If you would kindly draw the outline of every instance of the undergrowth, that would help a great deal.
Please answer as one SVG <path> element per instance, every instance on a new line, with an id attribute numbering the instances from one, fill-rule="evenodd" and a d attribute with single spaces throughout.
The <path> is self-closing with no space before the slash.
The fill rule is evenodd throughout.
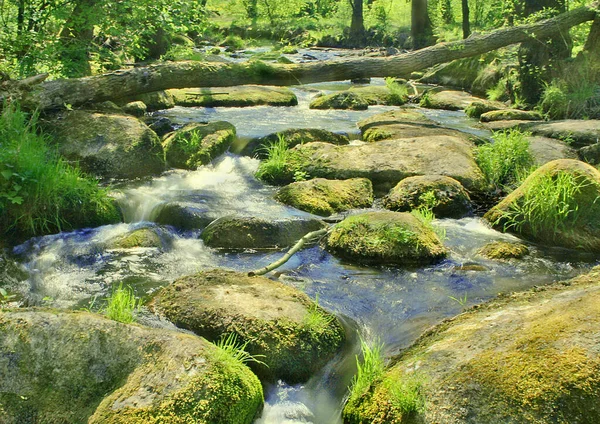
<path id="1" fill-rule="evenodd" d="M 48 138 L 40 133 L 37 127 L 37 116 L 30 117 L 17 106 L 13 104 L 5 105 L 0 118 L 0 232 L 18 237 L 39 235 L 88 226 L 96 226 L 121 220 L 113 200 L 108 195 L 108 190 L 99 188 L 97 181 L 85 175 L 76 167 L 69 164 L 50 147 Z"/>
<path id="2" fill-rule="evenodd" d="M 494 142 L 477 147 L 476 160 L 487 181 L 496 189 L 503 191 L 510 190 L 531 173 L 534 163 L 533 157 L 529 149 L 530 144 L 527 138 L 530 134 L 515 129 L 499 132 L 495 132 L 493 136 Z"/>

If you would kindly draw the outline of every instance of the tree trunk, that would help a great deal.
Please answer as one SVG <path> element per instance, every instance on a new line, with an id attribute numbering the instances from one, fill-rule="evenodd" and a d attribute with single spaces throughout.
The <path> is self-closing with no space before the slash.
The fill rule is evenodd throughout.
<path id="1" fill-rule="evenodd" d="M 414 49 L 420 49 L 434 43 L 433 36 L 433 30 L 431 21 L 428 13 L 427 0 L 412 0 L 411 9 L 411 35 L 413 39 L 413 45 Z"/>
<path id="2" fill-rule="evenodd" d="M 351 0 L 352 12 L 352 16 L 349 37 L 350 44 L 354 47 L 362 47 L 366 44 L 364 23 L 363 16 L 363 0 Z"/>
<path id="3" fill-rule="evenodd" d="M 193 62 L 163 63 L 150 66 L 118 71 L 90 77 L 49 81 L 34 85 L 20 81 L 3 83 L 0 87 L 0 97 L 18 99 L 27 109 L 61 109 L 66 103 L 74 106 L 111 100 L 170 88 L 217 87 L 250 84 L 275 85 L 279 86 L 363 78 L 407 75 L 414 71 L 421 70 L 439 63 L 482 54 L 499 48 L 529 40 L 533 37 L 545 39 L 559 32 L 565 32 L 569 28 L 595 18 L 596 12 L 593 7 L 586 6 L 565 13 L 550 19 L 516 27 L 499 29 L 484 35 L 472 36 L 467 39 L 449 43 L 443 43 L 424 49 L 396 56 L 386 57 L 365 57 L 354 59 L 325 62 L 294 64 L 267 64 L 260 62 L 236 63 L 215 63 Z"/>
<path id="4" fill-rule="evenodd" d="M 594 20 L 584 47 L 584 52 L 586 52 L 590 59 L 596 62 L 596 63 L 600 63 L 600 17 L 596 17 Z"/>
<path id="5" fill-rule="evenodd" d="M 76 4 L 71 14 L 65 23 L 59 35 L 62 50 L 60 55 L 63 66 L 63 73 L 70 77 L 79 77 L 91 74 L 88 51 L 93 37 L 94 17 L 98 12 L 94 10 L 98 2 L 97 0 L 79 0 Z"/>
<path id="6" fill-rule="evenodd" d="M 465 39 L 469 37 L 471 32 L 470 29 L 470 12 L 469 7 L 468 0 L 462 0 L 462 21 L 463 39 Z"/>

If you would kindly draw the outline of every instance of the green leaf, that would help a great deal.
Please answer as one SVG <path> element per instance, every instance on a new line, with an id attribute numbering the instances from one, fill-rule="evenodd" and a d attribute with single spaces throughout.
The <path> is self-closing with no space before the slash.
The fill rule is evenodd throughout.
<path id="1" fill-rule="evenodd" d="M 11 171 L 7 170 L 4 170 L 0 172 L 0 174 L 7 180 L 9 180 L 12 176 L 14 173 Z"/>

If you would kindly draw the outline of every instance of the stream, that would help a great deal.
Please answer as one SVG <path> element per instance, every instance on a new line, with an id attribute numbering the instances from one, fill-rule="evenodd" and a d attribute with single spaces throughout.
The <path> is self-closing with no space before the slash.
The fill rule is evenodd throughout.
<path id="1" fill-rule="evenodd" d="M 348 329 L 349 341 L 343 352 L 306 384 L 291 386 L 281 383 L 267 388 L 263 413 L 256 424 L 306 423 L 323 424 L 341 423 L 342 402 L 356 368 L 355 356 L 359 351 L 359 336 L 368 341 L 384 343 L 385 356 L 392 356 L 415 340 L 424 330 L 446 318 L 460 313 L 462 309 L 485 301 L 500 293 L 526 289 L 574 276 L 591 267 L 591 257 L 530 245 L 531 254 L 521 261 L 507 262 L 489 261 L 476 256 L 476 251 L 491 241 L 517 239 L 490 229 L 477 216 L 457 220 L 445 219 L 434 222 L 446 231 L 445 245 L 452 251 L 447 259 L 436 265 L 415 269 L 355 266 L 342 262 L 317 246 L 301 251 L 275 273 L 280 280 L 305 292 L 326 309 L 338 315 Z M 147 297 L 159 288 L 182 276 L 217 267 L 246 271 L 267 265 L 282 256 L 282 251 L 223 252 L 206 247 L 198 237 L 199 231 L 182 231 L 160 226 L 163 248 L 106 249 L 107 241 L 134 229 L 156 225 L 153 221 L 164 204 L 171 201 L 193 202 L 220 217 L 231 214 L 275 218 L 311 215 L 277 203 L 273 198 L 276 188 L 267 186 L 253 178 L 259 160 L 227 153 L 211 164 L 192 171 L 173 170 L 149 181 L 132 183 L 118 188 L 115 194 L 123 211 L 126 223 L 35 238 L 15 247 L 14 252 L 30 273 L 30 278 L 14 288 L 31 304 L 73 308 L 88 307 L 93 299 L 100 303 L 115 284 L 123 283 L 133 287 L 139 297 Z M 356 121 L 396 107 L 374 106 L 365 111 L 310 110 L 307 105 L 317 89 L 332 91 L 348 88 L 349 83 L 311 85 L 294 89 L 299 101 L 297 107 L 203 108 L 177 108 L 156 112 L 178 123 L 224 120 L 235 125 L 240 141 L 289 128 L 321 128 L 359 138 Z M 447 126 L 482 136 L 489 136 L 461 112 L 425 111 L 427 116 Z M 374 80 L 372 84 L 384 84 L 383 80 Z"/>

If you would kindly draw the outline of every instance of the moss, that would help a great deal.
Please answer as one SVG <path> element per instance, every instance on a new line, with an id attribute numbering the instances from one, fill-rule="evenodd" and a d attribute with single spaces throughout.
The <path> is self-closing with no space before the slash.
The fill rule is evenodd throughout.
<path id="1" fill-rule="evenodd" d="M 372 212 L 349 217 L 337 224 L 329 234 L 325 243 L 328 251 L 344 259 L 361 263 L 368 263 L 399 265 L 409 265 L 433 263 L 443 259 L 446 255 L 446 250 L 433 230 L 427 227 L 411 214 L 391 212 Z"/>
<path id="2" fill-rule="evenodd" d="M 344 92 L 337 93 L 321 96 L 316 98 L 310 103 L 309 107 L 312 109 L 339 109 L 362 110 L 366 110 L 370 103 L 361 95 L 351 91 L 346 91 Z"/>
<path id="3" fill-rule="evenodd" d="M 317 215 L 326 216 L 349 209 L 370 207 L 373 202 L 373 191 L 371 182 L 367 179 L 333 180 L 319 179 L 307 181 L 295 182 L 279 190 L 275 198 L 283 203 L 294 207 Z"/>
<path id="4" fill-rule="evenodd" d="M 170 135 L 163 142 L 166 161 L 170 166 L 187 169 L 195 169 L 197 166 L 210 163 L 212 160 L 225 152 L 233 142 L 235 138 L 235 128 L 232 124 L 222 121 L 217 121 L 206 124 L 195 123 L 186 125 L 181 129 Z"/>
<path id="5" fill-rule="evenodd" d="M 363 135 L 363 140 L 367 142 L 374 142 L 385 139 L 389 139 L 393 136 L 393 132 L 387 131 L 385 129 L 377 128 L 371 128 L 367 129 Z"/>
<path id="6" fill-rule="evenodd" d="M 490 259 L 520 259 L 529 254 L 529 251 L 528 247 L 520 243 L 498 242 L 487 243 L 482 249 L 478 250 L 478 254 Z"/>
<path id="7" fill-rule="evenodd" d="M 370 105 L 377 105 L 400 106 L 406 103 L 408 99 L 406 96 L 398 95 L 393 94 L 388 87 L 382 86 L 366 86 L 362 87 L 352 87 L 347 92 L 358 94 Z"/>
<path id="8" fill-rule="evenodd" d="M 472 118 L 479 119 L 481 115 L 488 112 L 497 110 L 502 107 L 502 104 L 498 104 L 494 102 L 480 101 L 473 101 L 465 110 L 466 115 Z"/>
<path id="9" fill-rule="evenodd" d="M 163 245 L 160 235 L 152 228 L 141 228 L 131 232 L 110 242 L 109 241 L 110 248 L 120 248 L 125 249 L 141 247 L 146 247 L 161 248 Z"/>
<path id="10" fill-rule="evenodd" d="M 517 120 L 538 121 L 543 119 L 542 115 L 536 111 L 527 111 L 515 109 L 505 109 L 503 110 L 494 110 L 484 113 L 480 115 L 480 120 L 483 122 L 489 122 L 507 120 Z"/>
<path id="11" fill-rule="evenodd" d="M 166 92 L 172 96 L 176 105 L 191 107 L 248 107 L 261 105 L 282 106 L 294 106 L 298 104 L 297 98 L 291 89 L 284 87 L 240 86 L 234 87 L 171 89 Z"/>
<path id="12" fill-rule="evenodd" d="M 231 271 L 213 270 L 180 279 L 162 290 L 152 301 L 150 307 L 165 316 L 179 327 L 188 329 L 210 340 L 218 340 L 223 334 L 235 333 L 241 343 L 247 342 L 246 351 L 252 355 L 265 355 L 259 359 L 267 364 L 249 363 L 250 367 L 264 380 L 271 381 L 282 379 L 291 384 L 305 381 L 334 355 L 345 340 L 344 330 L 336 318 L 322 309 L 301 292 L 277 282 L 261 277 L 251 277 Z M 316 311 L 327 320 L 313 320 L 307 317 Z"/>

